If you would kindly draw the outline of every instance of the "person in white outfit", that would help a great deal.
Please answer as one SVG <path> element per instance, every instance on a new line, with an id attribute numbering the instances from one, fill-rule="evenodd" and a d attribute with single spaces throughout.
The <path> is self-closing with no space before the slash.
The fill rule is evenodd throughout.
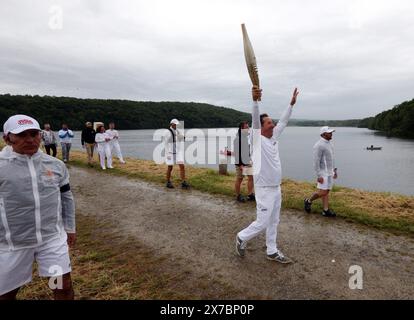
<path id="1" fill-rule="evenodd" d="M 187 189 L 191 186 L 186 182 L 185 172 L 184 151 L 184 144 L 185 138 L 184 134 L 181 130 L 177 129 L 177 125 L 179 125 L 179 121 L 176 119 L 172 119 L 170 122 L 170 126 L 164 135 L 163 139 L 165 147 L 165 154 L 167 167 L 167 171 L 166 175 L 167 181 L 166 187 L 172 189 L 174 187 L 171 181 L 171 175 L 174 165 L 178 164 L 180 169 L 181 185 L 182 189 Z"/>
<path id="2" fill-rule="evenodd" d="M 261 91 L 258 87 L 254 86 L 252 91 L 253 99 L 252 122 L 253 129 L 252 131 L 253 137 L 252 144 L 253 150 L 252 155 L 253 167 L 254 185 L 256 193 L 257 213 L 257 217 L 255 221 L 246 228 L 238 233 L 236 237 L 236 251 L 239 256 L 244 257 L 247 242 L 265 231 L 266 235 L 267 259 L 283 263 L 289 263 L 292 261 L 285 256 L 277 247 L 276 243 L 281 204 L 281 164 L 279 156 L 278 141 L 289 120 L 298 95 L 297 89 L 294 90 L 293 96 L 289 105 L 276 125 L 270 117 L 265 114 L 259 115 L 259 105 L 258 103 L 261 99 Z"/>
<path id="3" fill-rule="evenodd" d="M 311 213 L 311 208 L 312 202 L 320 198 L 322 199 L 323 207 L 322 215 L 326 217 L 335 217 L 336 213 L 329 208 L 329 194 L 333 187 L 334 181 L 338 177 L 337 172 L 337 168 L 335 168 L 333 147 L 331 143 L 332 137 L 335 130 L 327 126 L 325 126 L 320 129 L 320 138 L 313 148 L 314 152 L 314 167 L 317 178 L 317 187 L 318 191 L 309 198 L 304 200 L 304 208 L 306 212 Z"/>
<path id="4" fill-rule="evenodd" d="M 62 161 L 46 154 L 39 150 L 41 139 L 39 123 L 34 119 L 25 115 L 16 115 L 9 118 L 3 126 L 4 139 L 7 145 L 0 153 L 0 300 L 15 300 L 20 288 L 32 280 L 34 262 L 37 263 L 39 276 L 57 279 L 49 282 L 49 286 L 53 291 L 55 299 L 73 299 L 74 295 L 71 278 L 71 266 L 68 246 L 72 247 L 76 241 L 75 204 L 70 187 L 68 170 Z"/>
<path id="5" fill-rule="evenodd" d="M 101 168 L 106 171 L 106 168 L 113 169 L 112 164 L 112 157 L 110 144 L 111 138 L 108 134 L 106 134 L 104 126 L 99 126 L 97 129 L 95 137 L 95 141 L 97 145 L 97 150 L 99 155 Z M 105 159 L 106 157 L 107 167 L 105 164 Z"/>
<path id="6" fill-rule="evenodd" d="M 115 154 L 118 159 L 119 159 L 120 163 L 125 164 L 126 162 L 124 161 L 119 143 L 119 134 L 117 130 L 115 130 L 115 124 L 114 122 L 110 122 L 109 124 L 109 128 L 110 129 L 106 130 L 106 134 L 108 134 L 111 139 L 110 142 L 111 154 Z"/>

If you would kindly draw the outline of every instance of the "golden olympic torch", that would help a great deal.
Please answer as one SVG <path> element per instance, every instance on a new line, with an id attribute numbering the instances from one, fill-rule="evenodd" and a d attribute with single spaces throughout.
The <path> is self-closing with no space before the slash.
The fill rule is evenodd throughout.
<path id="1" fill-rule="evenodd" d="M 244 51 L 246 63 L 248 71 L 251 81 L 254 86 L 260 87 L 260 85 L 258 71 L 256 59 L 253 49 L 253 48 L 249 39 L 245 25 L 246 24 L 242 24 L 242 31 L 243 37 Z"/>

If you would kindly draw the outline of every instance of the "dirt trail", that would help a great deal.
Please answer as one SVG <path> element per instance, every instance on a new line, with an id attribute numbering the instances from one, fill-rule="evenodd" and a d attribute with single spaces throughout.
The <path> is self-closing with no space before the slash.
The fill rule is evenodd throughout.
<path id="1" fill-rule="evenodd" d="M 114 222 L 121 233 L 133 237 L 152 248 L 158 253 L 167 257 L 172 268 L 177 268 L 181 265 L 191 266 L 193 274 L 221 280 L 247 294 L 235 298 L 252 297 L 276 299 L 391 299 L 395 298 L 414 299 L 414 240 L 404 236 L 399 236 L 346 222 L 341 219 L 327 219 L 315 214 L 311 215 L 287 210 L 282 210 L 277 243 L 284 253 L 296 262 L 290 265 L 282 265 L 265 259 L 264 235 L 249 242 L 245 259 L 235 256 L 234 247 L 235 234 L 255 219 L 255 212 L 251 206 L 236 203 L 228 198 L 213 196 L 195 191 L 167 190 L 161 186 L 137 180 L 100 174 L 92 170 L 70 167 L 71 183 L 75 195 L 78 213 L 92 215 L 104 220 Z M 348 285 L 350 276 L 347 271 L 352 264 L 363 267 L 363 290 L 351 290 Z"/>

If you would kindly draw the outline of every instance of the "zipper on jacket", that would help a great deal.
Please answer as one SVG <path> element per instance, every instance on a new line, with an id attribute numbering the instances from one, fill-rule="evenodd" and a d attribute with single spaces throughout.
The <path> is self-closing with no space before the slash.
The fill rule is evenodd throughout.
<path id="1" fill-rule="evenodd" d="M 4 202 L 3 198 L 0 198 L 0 213 L 1 219 L 3 226 L 5 229 L 5 237 L 7 242 L 9 246 L 9 250 L 14 250 L 14 247 L 11 238 L 11 234 L 7 219 L 6 214 L 5 208 L 4 206 Z"/>
<path id="2" fill-rule="evenodd" d="M 41 225 L 40 204 L 40 197 L 38 189 L 38 184 L 36 172 L 34 167 L 34 163 L 32 158 L 28 158 L 28 163 L 29 169 L 31 176 L 33 193 L 35 202 L 35 214 L 36 232 L 36 236 L 38 244 L 42 243 L 41 229 Z"/>

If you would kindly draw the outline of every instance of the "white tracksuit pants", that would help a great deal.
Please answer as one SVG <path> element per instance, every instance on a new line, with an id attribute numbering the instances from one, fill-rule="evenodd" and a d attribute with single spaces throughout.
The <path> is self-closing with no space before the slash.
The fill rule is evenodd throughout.
<path id="1" fill-rule="evenodd" d="M 97 148 L 97 150 L 99 155 L 101 168 L 105 168 L 105 156 L 107 160 L 107 167 L 112 167 L 112 158 L 111 149 L 109 143 L 105 142 L 101 143 L 98 143 Z"/>
<path id="2" fill-rule="evenodd" d="M 110 142 L 111 150 L 111 152 L 115 154 L 118 159 L 122 162 L 124 161 L 121 151 L 121 149 L 119 143 L 116 139 L 115 139 Z"/>
<path id="3" fill-rule="evenodd" d="M 278 251 L 276 242 L 277 234 L 277 230 L 279 222 L 281 205 L 281 186 L 275 186 L 273 187 L 255 187 L 255 191 L 257 207 L 257 216 L 256 220 L 243 230 L 238 233 L 238 237 L 243 241 L 248 241 L 255 237 L 265 230 L 266 233 L 266 238 L 267 254 L 270 255 L 275 253 Z"/>

